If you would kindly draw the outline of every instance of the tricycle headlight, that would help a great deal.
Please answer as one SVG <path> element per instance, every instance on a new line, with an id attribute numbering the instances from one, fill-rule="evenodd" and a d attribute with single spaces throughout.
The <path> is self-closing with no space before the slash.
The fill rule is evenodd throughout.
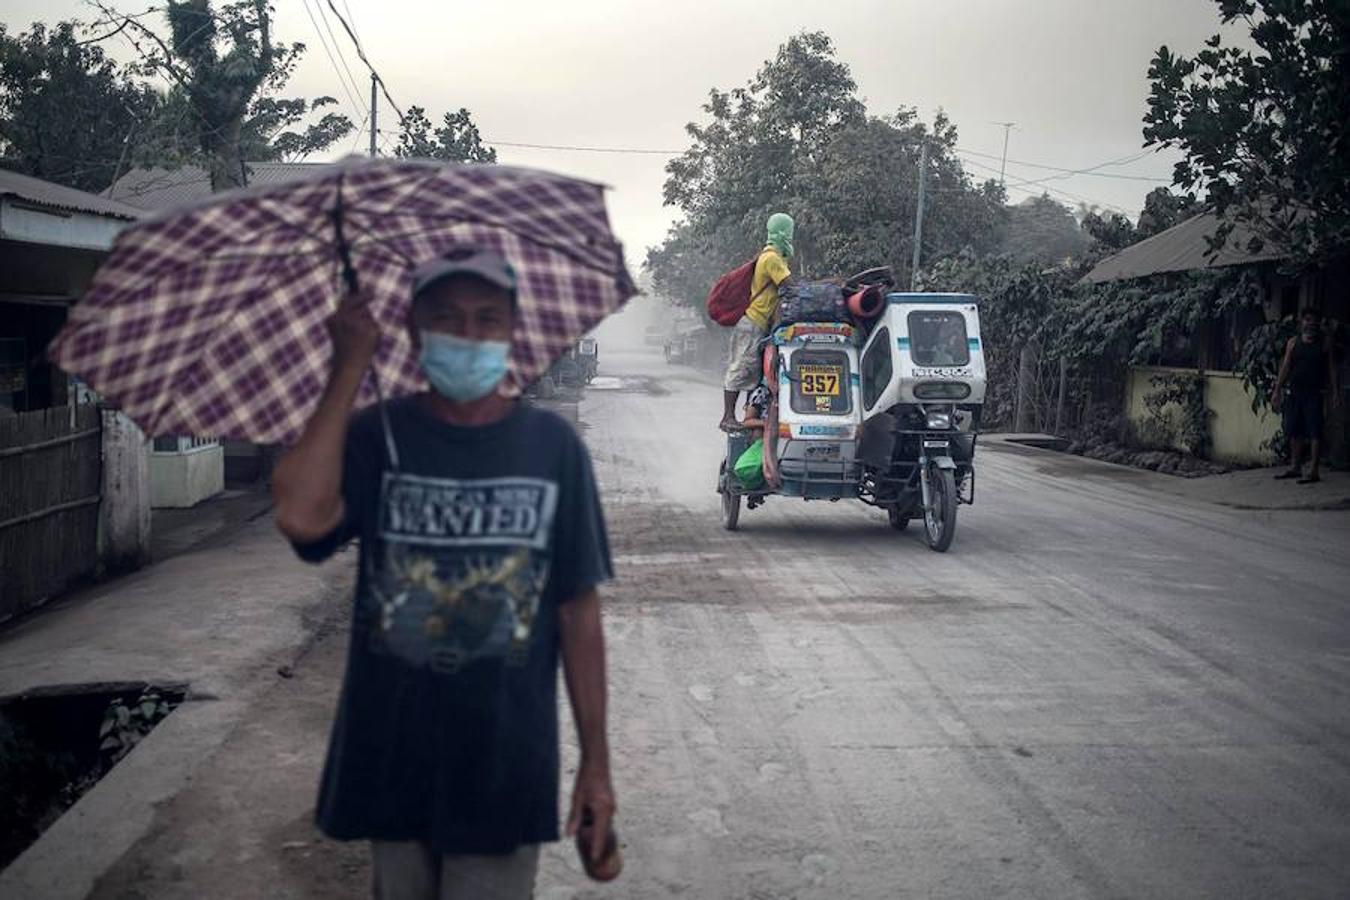
<path id="1" fill-rule="evenodd" d="M 952 426 L 952 415 L 950 411 L 944 410 L 931 410 L 926 412 L 926 425 L 929 430 L 950 430 Z"/>

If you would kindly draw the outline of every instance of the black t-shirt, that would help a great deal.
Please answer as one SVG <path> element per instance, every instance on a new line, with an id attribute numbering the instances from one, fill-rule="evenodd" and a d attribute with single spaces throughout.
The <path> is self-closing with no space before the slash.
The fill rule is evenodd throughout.
<path id="1" fill-rule="evenodd" d="M 412 397 L 386 405 L 400 465 L 394 472 L 377 411 L 370 409 L 353 419 L 346 442 L 343 489 L 347 518 L 331 536 L 295 549 L 306 561 L 322 561 L 352 538 L 360 538 L 360 565 L 347 670 L 321 785 L 317 816 L 320 827 L 334 839 L 421 840 L 439 853 L 499 853 L 558 838 L 558 766 L 557 675 L 559 656 L 558 606 L 610 577 L 611 565 L 605 528 L 587 451 L 572 428 L 558 416 L 521 404 L 504 420 L 481 428 L 456 427 L 434 418 Z"/>
<path id="2" fill-rule="evenodd" d="M 1321 392 L 1326 386 L 1329 369 L 1326 346 L 1320 337 L 1314 342 L 1305 341 L 1301 337 L 1295 340 L 1290 362 L 1289 383 L 1291 391 L 1298 393 L 1316 394 Z"/>

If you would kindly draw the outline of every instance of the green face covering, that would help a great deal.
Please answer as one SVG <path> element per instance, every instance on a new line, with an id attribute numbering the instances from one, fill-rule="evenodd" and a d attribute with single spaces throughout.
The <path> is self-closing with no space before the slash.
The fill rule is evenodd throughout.
<path id="1" fill-rule="evenodd" d="M 772 246 L 785 258 L 790 258 L 793 254 L 792 240 L 794 236 L 795 223 L 791 216 L 784 213 L 775 213 L 768 219 L 767 230 L 767 243 Z"/>

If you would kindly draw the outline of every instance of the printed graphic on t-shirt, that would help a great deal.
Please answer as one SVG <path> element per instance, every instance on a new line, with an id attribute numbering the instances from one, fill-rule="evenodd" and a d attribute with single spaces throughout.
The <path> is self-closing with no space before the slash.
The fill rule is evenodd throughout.
<path id="1" fill-rule="evenodd" d="M 558 500 L 557 483 L 533 478 L 504 478 L 469 481 L 384 473 L 379 510 L 379 546 L 367 579 L 375 609 L 372 649 L 387 652 L 412 665 L 452 673 L 473 661 L 486 658 L 503 658 L 511 665 L 525 662 L 537 609 L 549 575 L 552 526 Z"/>

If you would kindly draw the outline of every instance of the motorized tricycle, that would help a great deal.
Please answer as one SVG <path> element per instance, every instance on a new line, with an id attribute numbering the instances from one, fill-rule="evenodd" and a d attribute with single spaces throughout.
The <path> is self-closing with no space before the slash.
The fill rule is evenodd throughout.
<path id="1" fill-rule="evenodd" d="M 957 507 L 975 501 L 974 453 L 984 397 L 986 375 L 976 298 L 971 295 L 887 292 L 880 312 L 869 321 L 799 321 L 777 327 L 765 342 L 765 379 L 771 395 L 763 426 L 762 478 L 743 479 L 747 466 L 740 464 L 757 439 L 755 430 L 731 432 L 719 476 L 724 528 L 737 529 L 743 502 L 752 511 L 773 495 L 819 500 L 855 499 L 886 511 L 892 528 L 904 531 L 911 519 L 922 518 L 928 547 L 944 553 L 955 538 Z M 858 288 L 860 275 L 845 283 L 845 288 Z"/>

